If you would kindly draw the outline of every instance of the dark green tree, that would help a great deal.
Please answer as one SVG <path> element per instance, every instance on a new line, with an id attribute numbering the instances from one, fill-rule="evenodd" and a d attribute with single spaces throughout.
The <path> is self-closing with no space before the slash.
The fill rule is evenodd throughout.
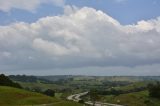
<path id="1" fill-rule="evenodd" d="M 44 94 L 48 96 L 54 97 L 55 95 L 55 91 L 51 89 L 46 89 L 48 90 L 44 91 Z"/>
<path id="2" fill-rule="evenodd" d="M 155 83 L 157 84 L 148 84 L 148 88 L 149 94 L 151 97 L 160 98 L 160 82 Z"/>
<path id="3" fill-rule="evenodd" d="M 3 74 L 0 74 L 0 86 L 9 86 L 18 88 L 22 88 L 18 83 L 14 82 L 8 78 L 8 77 Z"/>

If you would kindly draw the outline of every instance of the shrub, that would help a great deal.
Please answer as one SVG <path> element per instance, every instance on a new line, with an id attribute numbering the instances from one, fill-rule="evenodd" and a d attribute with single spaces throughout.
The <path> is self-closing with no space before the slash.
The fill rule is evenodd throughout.
<path id="1" fill-rule="evenodd" d="M 54 97 L 55 95 L 55 91 L 51 89 L 46 89 L 48 90 L 44 91 L 44 94 L 48 96 Z"/>
<path id="2" fill-rule="evenodd" d="M 160 83 L 158 82 L 155 84 L 148 84 L 148 89 L 150 97 L 160 98 Z"/>

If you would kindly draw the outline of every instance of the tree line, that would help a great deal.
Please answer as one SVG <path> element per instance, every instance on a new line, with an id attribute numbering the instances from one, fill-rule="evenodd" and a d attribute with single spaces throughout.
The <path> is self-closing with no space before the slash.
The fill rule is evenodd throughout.
<path id="1" fill-rule="evenodd" d="M 9 86 L 18 88 L 22 88 L 21 85 L 15 82 L 14 82 L 11 80 L 6 76 L 4 74 L 0 74 L 0 86 Z"/>

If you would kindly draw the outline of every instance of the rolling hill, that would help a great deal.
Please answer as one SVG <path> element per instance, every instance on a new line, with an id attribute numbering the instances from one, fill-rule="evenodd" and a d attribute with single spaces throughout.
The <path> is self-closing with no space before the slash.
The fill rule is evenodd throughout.
<path id="1" fill-rule="evenodd" d="M 49 97 L 38 93 L 26 91 L 21 89 L 13 88 L 12 87 L 0 86 L 0 104 L 1 106 L 10 105 L 26 105 L 41 104 L 46 104 L 56 102 L 58 102 L 61 101 L 55 98 Z"/>
<path id="2" fill-rule="evenodd" d="M 33 92 L 26 91 L 26 90 L 16 88 L 4 86 L 0 86 L 0 106 L 21 106 L 42 104 L 50 104 L 54 106 L 81 106 L 81 104 L 73 102 L 67 101 L 66 101 L 59 99 L 51 97 L 41 94 Z"/>

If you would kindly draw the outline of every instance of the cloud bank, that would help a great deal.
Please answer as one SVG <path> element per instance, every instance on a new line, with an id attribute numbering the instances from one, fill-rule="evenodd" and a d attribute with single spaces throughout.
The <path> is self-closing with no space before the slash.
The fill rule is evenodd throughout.
<path id="1" fill-rule="evenodd" d="M 7 26 L 0 26 L 0 64 L 1 70 L 50 70 L 58 68 L 63 69 L 93 67 L 133 67 L 139 67 L 149 65 L 156 64 L 156 68 L 160 63 L 160 17 L 146 21 L 142 20 L 133 25 L 122 25 L 116 20 L 101 11 L 98 11 L 92 8 L 85 7 L 80 9 L 71 9 L 66 11 L 64 15 L 59 16 L 45 17 L 38 20 L 37 22 L 29 24 L 30 23 L 19 22 L 11 24 Z"/>

